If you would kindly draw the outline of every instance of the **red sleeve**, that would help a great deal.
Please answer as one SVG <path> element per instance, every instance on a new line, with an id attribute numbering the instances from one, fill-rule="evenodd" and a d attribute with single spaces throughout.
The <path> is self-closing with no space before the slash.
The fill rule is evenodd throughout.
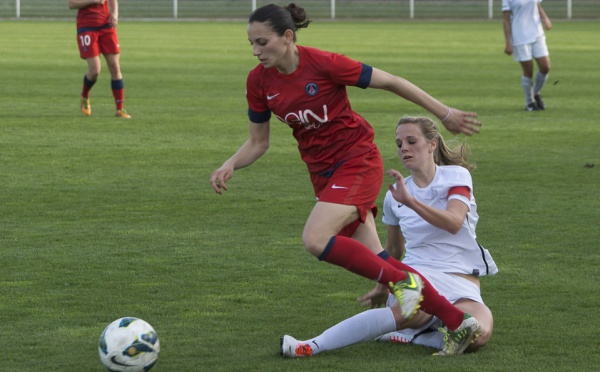
<path id="1" fill-rule="evenodd" d="M 457 186 L 451 188 L 448 193 L 448 198 L 452 195 L 461 195 L 467 198 L 468 199 L 470 199 L 470 188 L 466 186 Z"/>
<path id="2" fill-rule="evenodd" d="M 261 66 L 258 66 L 250 72 L 247 78 L 246 89 L 246 97 L 249 105 L 249 109 L 255 112 L 264 112 L 269 110 L 265 101 L 263 92 L 262 91 L 262 77 L 260 71 Z"/>
<path id="3" fill-rule="evenodd" d="M 332 53 L 331 58 L 330 72 L 333 82 L 341 85 L 352 86 L 358 85 L 362 76 L 363 68 L 363 64 L 357 61 L 351 59 L 343 55 Z"/>

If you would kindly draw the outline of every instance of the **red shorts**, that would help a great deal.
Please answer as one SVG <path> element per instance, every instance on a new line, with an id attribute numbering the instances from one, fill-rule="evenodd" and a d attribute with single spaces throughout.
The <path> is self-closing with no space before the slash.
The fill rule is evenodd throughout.
<path id="1" fill-rule="evenodd" d="M 340 164 L 328 173 L 311 174 L 311 179 L 316 196 L 319 201 L 347 205 L 353 205 L 357 207 L 359 214 L 359 220 L 347 227 L 351 231 L 342 230 L 341 235 L 351 236 L 357 228 L 359 223 L 364 223 L 369 211 L 376 215 L 377 209 L 375 202 L 381 190 L 384 174 L 383 162 L 379 150 L 375 147 L 370 151 L 355 158 L 350 159 Z"/>
<path id="2" fill-rule="evenodd" d="M 120 49 L 116 29 L 112 27 L 111 28 L 91 29 L 81 29 L 77 35 L 77 40 L 81 58 L 86 59 L 98 56 L 101 54 L 120 54 Z"/>

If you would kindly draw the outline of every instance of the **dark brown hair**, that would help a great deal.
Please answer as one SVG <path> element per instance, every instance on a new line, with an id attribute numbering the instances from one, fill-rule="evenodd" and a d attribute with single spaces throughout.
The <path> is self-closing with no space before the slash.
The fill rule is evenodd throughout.
<path id="1" fill-rule="evenodd" d="M 302 28 L 306 28 L 313 20 L 308 19 L 304 8 L 300 7 L 293 3 L 289 3 L 285 8 L 277 5 L 271 4 L 258 8 L 250 14 L 248 23 L 258 22 L 268 24 L 278 36 L 283 36 L 288 29 L 293 31 L 294 35 L 294 43 L 296 40 L 296 31 Z"/>

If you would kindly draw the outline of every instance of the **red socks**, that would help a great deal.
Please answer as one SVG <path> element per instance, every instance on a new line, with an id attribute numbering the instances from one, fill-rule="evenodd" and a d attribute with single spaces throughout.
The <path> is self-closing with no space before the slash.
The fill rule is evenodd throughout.
<path id="1" fill-rule="evenodd" d="M 116 107 L 117 111 L 123 109 L 124 93 L 124 84 L 122 79 L 118 80 L 111 80 L 111 86 L 116 105 Z"/>
<path id="2" fill-rule="evenodd" d="M 370 250 L 359 242 L 353 239 L 343 236 L 338 235 L 331 238 L 324 252 L 317 258 L 332 264 L 343 267 L 347 270 L 364 277 L 388 286 L 390 281 L 394 283 L 406 279 L 407 275 L 385 261 L 382 260 Z"/>
<path id="3" fill-rule="evenodd" d="M 428 313 L 436 316 L 441 319 L 450 330 L 454 330 L 460 326 L 463 320 L 464 312 L 457 308 L 444 297 L 438 293 L 432 285 L 427 281 L 425 277 L 421 276 L 424 286 L 422 290 L 422 294 L 424 298 L 421 304 L 421 309 Z M 419 274 L 417 271 L 394 258 L 388 255 L 387 259 L 382 257 L 387 263 L 400 270 L 404 270 Z"/>
<path id="4" fill-rule="evenodd" d="M 87 78 L 87 75 L 84 75 L 84 78 L 82 91 L 81 96 L 84 98 L 89 98 L 89 93 L 96 81 L 92 81 Z"/>

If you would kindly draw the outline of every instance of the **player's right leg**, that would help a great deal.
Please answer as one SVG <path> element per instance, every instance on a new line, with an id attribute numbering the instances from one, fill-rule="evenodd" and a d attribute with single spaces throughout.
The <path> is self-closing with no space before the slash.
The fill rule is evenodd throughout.
<path id="1" fill-rule="evenodd" d="M 83 114 L 87 116 L 91 115 L 90 92 L 92 88 L 96 82 L 101 70 L 101 62 L 99 56 L 95 56 L 86 59 L 88 66 L 88 70 L 84 76 L 82 89 L 81 96 L 81 110 Z"/>
<path id="2" fill-rule="evenodd" d="M 359 218 L 356 206 L 345 205 L 318 201 L 315 206 L 306 224 L 303 235 L 303 239 L 306 249 L 320 260 L 342 267 L 351 272 L 386 285 L 392 282 L 392 288 L 403 308 L 403 315 L 408 319 L 417 311 L 421 298 L 422 283 L 418 275 L 399 270 L 381 259 L 367 247 L 357 240 L 345 236 L 337 235 L 342 228 Z M 373 220 L 372 212 L 369 212 L 368 219 Z M 364 228 L 365 224 L 361 224 L 360 228 Z"/>
<path id="3" fill-rule="evenodd" d="M 96 31 L 84 30 L 78 30 L 77 38 L 78 46 L 81 58 L 86 60 L 88 68 L 83 80 L 83 84 L 80 101 L 80 108 L 82 113 L 87 116 L 91 115 L 91 108 L 89 96 L 90 92 L 100 73 L 101 69 L 100 52 L 98 44 L 98 35 Z"/>

